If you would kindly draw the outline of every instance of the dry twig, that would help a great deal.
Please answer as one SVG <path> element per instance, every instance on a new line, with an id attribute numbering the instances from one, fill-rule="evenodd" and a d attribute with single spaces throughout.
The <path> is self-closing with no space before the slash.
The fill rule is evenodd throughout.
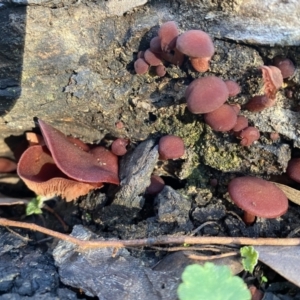
<path id="1" fill-rule="evenodd" d="M 81 250 L 111 247 L 117 248 L 132 247 L 148 247 L 156 245 L 163 245 L 172 244 L 176 245 L 185 244 L 195 245 L 206 244 L 211 244 L 226 245 L 230 244 L 243 245 L 258 245 L 281 246 L 296 246 L 300 245 L 300 238 L 257 238 L 235 237 L 201 237 L 179 236 L 165 236 L 141 239 L 129 240 L 98 240 L 87 241 L 76 238 L 69 235 L 60 233 L 31 223 L 25 223 L 16 221 L 12 221 L 4 218 L 0 218 L 0 226 L 18 227 L 40 232 L 45 234 L 77 245 Z"/>

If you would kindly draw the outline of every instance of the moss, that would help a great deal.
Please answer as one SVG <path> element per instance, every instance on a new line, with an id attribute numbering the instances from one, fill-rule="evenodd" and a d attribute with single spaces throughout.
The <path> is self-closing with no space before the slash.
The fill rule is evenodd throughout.
<path id="1" fill-rule="evenodd" d="M 199 121 L 198 117 L 187 112 L 186 105 L 177 105 L 167 108 L 162 108 L 158 110 L 158 116 L 157 121 L 155 124 L 155 131 L 159 132 L 163 134 L 170 134 L 175 135 L 181 137 L 184 141 L 186 147 L 194 147 L 199 141 L 201 137 L 203 130 L 203 124 Z"/>
<path id="2" fill-rule="evenodd" d="M 218 170 L 225 172 L 230 172 L 239 170 L 242 163 L 242 158 L 239 154 L 242 148 L 235 142 L 237 141 L 232 141 L 232 135 L 225 133 L 217 133 L 213 131 L 206 125 L 206 131 L 207 131 L 202 140 L 202 144 L 200 148 L 199 154 L 202 158 L 203 162 L 207 165 Z"/>

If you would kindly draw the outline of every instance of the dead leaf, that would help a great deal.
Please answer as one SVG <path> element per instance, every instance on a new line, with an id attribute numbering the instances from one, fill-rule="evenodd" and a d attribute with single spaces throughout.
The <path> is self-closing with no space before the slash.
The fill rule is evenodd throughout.
<path id="1" fill-rule="evenodd" d="M 273 183 L 282 190 L 289 200 L 299 205 L 300 205 L 300 191 L 283 184 L 278 183 L 274 182 Z"/>
<path id="2" fill-rule="evenodd" d="M 300 276 L 299 278 L 300 270 L 299 258 L 300 256 L 300 247 L 296 246 L 254 246 L 255 250 L 259 252 L 259 260 L 271 268 L 286 279 L 299 287 L 300 287 Z"/>

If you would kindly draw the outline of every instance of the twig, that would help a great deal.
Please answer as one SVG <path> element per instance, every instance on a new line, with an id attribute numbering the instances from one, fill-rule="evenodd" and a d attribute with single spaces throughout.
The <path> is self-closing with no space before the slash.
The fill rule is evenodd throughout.
<path id="1" fill-rule="evenodd" d="M 193 260 L 203 260 L 201 261 L 213 260 L 228 257 L 235 256 L 239 254 L 236 252 L 227 252 L 229 253 L 225 253 L 217 255 L 206 255 L 190 254 L 186 254 L 187 257 Z"/>
<path id="2" fill-rule="evenodd" d="M 0 218 L 0 226 L 18 227 L 40 232 L 45 234 L 74 244 L 80 247 L 82 250 L 89 249 L 112 247 L 116 248 L 133 247 L 141 247 L 139 246 L 147 247 L 155 245 L 180 244 L 213 244 L 224 245 L 228 244 L 245 245 L 258 245 L 281 246 L 296 246 L 300 245 L 300 238 L 257 238 L 235 237 L 200 237 L 178 236 L 165 236 L 150 238 L 130 240 L 95 240 L 89 241 L 81 240 L 71 236 L 64 234 L 30 223 L 26 223 Z"/>
<path id="3" fill-rule="evenodd" d="M 6 226 L 6 229 L 14 235 L 16 236 L 23 241 L 26 242 L 32 241 L 30 238 L 26 237 L 23 236 L 10 228 Z"/>

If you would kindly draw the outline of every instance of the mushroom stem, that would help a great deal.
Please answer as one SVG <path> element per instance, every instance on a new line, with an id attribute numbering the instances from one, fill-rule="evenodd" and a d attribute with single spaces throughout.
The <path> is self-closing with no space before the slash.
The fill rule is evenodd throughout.
<path id="1" fill-rule="evenodd" d="M 256 216 L 251 214 L 251 213 L 244 211 L 243 220 L 244 221 L 246 225 L 252 225 L 250 224 L 254 223 L 255 219 Z"/>

